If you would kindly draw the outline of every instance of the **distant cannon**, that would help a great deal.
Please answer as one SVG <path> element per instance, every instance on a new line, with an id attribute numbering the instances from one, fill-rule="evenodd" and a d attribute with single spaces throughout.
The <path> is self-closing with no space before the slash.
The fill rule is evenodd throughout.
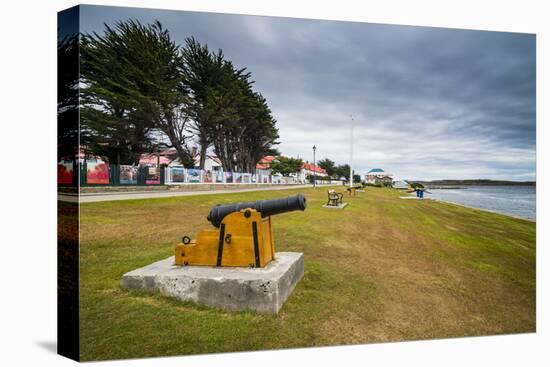
<path id="1" fill-rule="evenodd" d="M 424 193 L 430 193 L 431 195 L 431 192 L 427 191 L 427 190 L 422 184 L 418 183 L 410 183 L 410 189 L 406 192 L 411 193 L 416 192 L 416 197 L 420 199 L 423 199 L 424 195 Z"/>
<path id="2" fill-rule="evenodd" d="M 364 189 L 363 185 L 354 185 L 356 186 L 346 188 L 346 190 L 348 194 L 348 196 L 356 196 L 356 192 L 359 191 L 360 191 L 364 192 L 363 187 Z"/>
<path id="3" fill-rule="evenodd" d="M 302 193 L 291 197 L 269 200 L 261 200 L 253 202 L 245 202 L 214 206 L 206 217 L 216 229 L 201 230 L 194 242 L 188 235 L 182 238 L 183 244 L 176 245 L 175 254 L 175 265 L 245 266 L 252 267 L 263 267 L 274 259 L 275 249 L 271 224 L 271 216 L 298 210 L 306 210 L 306 199 Z"/>

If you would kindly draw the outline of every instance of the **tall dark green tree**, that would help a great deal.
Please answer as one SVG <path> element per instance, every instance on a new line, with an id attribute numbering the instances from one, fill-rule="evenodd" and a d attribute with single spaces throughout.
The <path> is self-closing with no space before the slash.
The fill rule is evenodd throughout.
<path id="1" fill-rule="evenodd" d="M 271 162 L 270 167 L 273 173 L 278 173 L 284 176 L 288 176 L 293 173 L 296 173 L 300 171 L 303 165 L 302 159 L 289 157 L 280 156 Z"/>
<path id="2" fill-rule="evenodd" d="M 168 31 L 158 22 L 148 25 L 131 20 L 117 23 L 112 27 L 105 25 L 104 34 L 87 34 L 82 36 L 81 50 L 82 122 L 81 141 L 90 154 L 106 157 L 110 162 L 127 163 L 136 163 L 142 153 L 163 146 L 176 148 L 180 159 L 186 167 L 195 165 L 187 143 L 191 137 L 201 145 L 201 168 L 203 168 L 208 148 L 213 146 L 226 171 L 254 172 L 256 164 L 262 157 L 273 152 L 273 146 L 277 144 L 278 134 L 276 123 L 264 97 L 252 89 L 251 75 L 244 69 L 238 69 L 224 56 L 222 51 L 212 52 L 193 38 L 186 39 L 185 47 L 181 48 L 172 41 Z"/>
<path id="3" fill-rule="evenodd" d="M 226 171 L 254 172 L 257 162 L 263 157 L 273 152 L 272 147 L 277 144 L 278 134 L 275 121 L 265 99 L 262 95 L 253 91 L 252 87 L 251 74 L 234 66 L 232 62 L 226 59 L 222 51 L 211 52 L 207 45 L 202 45 L 193 38 L 188 38 L 182 53 L 184 61 L 184 74 L 191 97 L 189 111 L 193 122 L 192 127 L 200 146 L 200 167 L 203 168 L 207 150 L 211 145 Z"/>
<path id="4" fill-rule="evenodd" d="M 336 166 L 335 173 L 335 175 L 339 178 L 343 177 L 347 180 L 349 180 L 350 176 L 350 168 L 349 164 L 342 164 L 344 165 L 340 165 Z"/>
<path id="5" fill-rule="evenodd" d="M 335 162 L 329 159 L 330 158 L 327 158 L 323 159 L 318 162 L 318 166 L 326 170 L 327 175 L 331 177 L 335 177 L 336 175 L 336 167 Z"/>
<path id="6" fill-rule="evenodd" d="M 75 160 L 78 154 L 78 109 L 79 105 L 78 92 L 78 87 L 79 81 L 78 76 L 79 38 L 78 34 L 64 36 L 58 43 L 57 56 L 58 54 L 58 160 Z"/>
<path id="7" fill-rule="evenodd" d="M 250 89 L 246 89 L 240 92 L 244 94 L 237 103 L 237 118 L 226 118 L 218 124 L 218 130 L 214 144 L 216 155 L 220 158 L 226 170 L 245 172 L 255 172 L 257 162 L 265 156 L 273 153 L 273 147 L 277 142 L 279 136 L 276 126 L 276 120 L 272 117 L 271 112 L 265 100 L 261 94 L 255 93 Z"/>
<path id="8" fill-rule="evenodd" d="M 84 35 L 82 39 L 82 61 L 81 65 L 82 91 L 82 141 L 91 153 L 107 157 L 111 162 L 134 163 L 138 161 L 141 153 L 153 150 L 153 147 L 165 146 L 175 148 L 183 165 L 192 166 L 191 153 L 186 143 L 188 118 L 187 107 L 189 98 L 182 71 L 184 65 L 178 47 L 170 38 L 169 32 L 158 21 L 149 25 L 143 25 L 136 21 L 117 22 L 114 27 L 106 25 L 103 36 L 96 33 Z"/>
<path id="9" fill-rule="evenodd" d="M 278 144 L 277 139 L 279 138 L 278 131 L 276 127 L 276 121 L 273 117 L 265 99 L 260 93 L 253 93 L 247 97 L 248 108 L 242 114 L 242 124 L 244 127 L 242 133 L 242 137 L 239 142 L 239 154 L 237 158 L 237 170 L 245 172 L 255 172 L 257 162 L 267 155 L 271 153 L 273 145 Z"/>
<path id="10" fill-rule="evenodd" d="M 336 166 L 335 171 L 335 177 L 339 178 L 343 177 L 347 180 L 351 179 L 350 178 L 350 168 L 349 164 L 342 164 L 344 165 L 340 165 Z M 353 174 L 353 179 L 355 183 L 361 182 L 361 176 L 356 174 L 354 169 Z"/>
<path id="11" fill-rule="evenodd" d="M 207 150 L 216 138 L 213 134 L 216 122 L 221 119 L 221 114 L 235 113 L 225 108 L 228 104 L 227 99 L 229 95 L 226 87 L 227 79 L 231 77 L 231 72 L 224 70 L 224 57 L 221 50 L 216 53 L 210 51 L 207 45 L 202 45 L 192 37 L 186 39 L 185 47 L 181 50 L 181 55 L 184 62 L 182 70 L 184 79 L 191 96 L 187 110 L 192 120 L 191 128 L 200 146 L 200 157 L 199 168 L 204 168 Z"/>

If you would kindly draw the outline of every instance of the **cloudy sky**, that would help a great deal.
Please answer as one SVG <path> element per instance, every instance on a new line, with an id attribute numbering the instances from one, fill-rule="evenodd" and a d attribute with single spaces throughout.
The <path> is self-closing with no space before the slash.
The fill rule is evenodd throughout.
<path id="1" fill-rule="evenodd" d="M 267 100 L 278 123 L 281 143 L 279 148 L 284 155 L 312 160 L 312 145 L 317 145 L 317 159 L 328 157 L 339 163 L 350 162 L 350 115 L 354 115 L 354 169 L 363 176 L 370 168 L 380 167 L 403 179 L 479 178 L 525 180 L 535 180 L 535 36 L 527 34 L 459 30 L 451 29 L 267 17 L 93 6 L 82 6 L 80 27 L 82 32 L 103 31 L 103 23 L 110 24 L 131 18 L 146 23 L 160 20 L 176 42 L 183 44 L 186 37 L 193 36 L 213 49 L 219 49 L 239 67 L 246 67 L 256 81 L 255 87 Z"/>

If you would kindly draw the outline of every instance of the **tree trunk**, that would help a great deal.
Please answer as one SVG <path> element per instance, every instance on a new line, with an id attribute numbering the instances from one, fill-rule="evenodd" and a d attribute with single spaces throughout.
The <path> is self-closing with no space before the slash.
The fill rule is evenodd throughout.
<path id="1" fill-rule="evenodd" d="M 184 149 L 181 145 L 176 145 L 175 148 L 178 154 L 179 159 L 182 164 L 185 168 L 191 168 L 191 165 L 195 166 L 192 158 L 191 155 L 188 150 Z"/>
<path id="2" fill-rule="evenodd" d="M 200 156 L 200 163 L 199 167 L 200 169 L 204 169 L 208 145 L 203 141 L 201 141 Z"/>

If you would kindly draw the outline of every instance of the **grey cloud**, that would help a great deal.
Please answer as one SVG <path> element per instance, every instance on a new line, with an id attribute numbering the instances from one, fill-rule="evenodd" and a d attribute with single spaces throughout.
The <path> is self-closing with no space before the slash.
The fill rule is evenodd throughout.
<path id="1" fill-rule="evenodd" d="M 247 67 L 256 81 L 255 87 L 266 97 L 279 124 L 283 154 L 312 160 L 311 145 L 318 145 L 318 156 L 331 158 L 345 164 L 349 158 L 349 114 L 356 114 L 354 166 L 361 175 L 372 167 L 382 167 L 402 178 L 422 179 L 453 178 L 535 179 L 535 35 L 524 34 L 313 20 L 89 6 L 84 6 L 81 21 L 83 31 L 102 31 L 103 24 L 133 18 L 144 22 L 161 21 L 177 42 L 182 43 L 186 37 L 193 36 L 213 49 L 221 49 L 238 67 Z"/>

